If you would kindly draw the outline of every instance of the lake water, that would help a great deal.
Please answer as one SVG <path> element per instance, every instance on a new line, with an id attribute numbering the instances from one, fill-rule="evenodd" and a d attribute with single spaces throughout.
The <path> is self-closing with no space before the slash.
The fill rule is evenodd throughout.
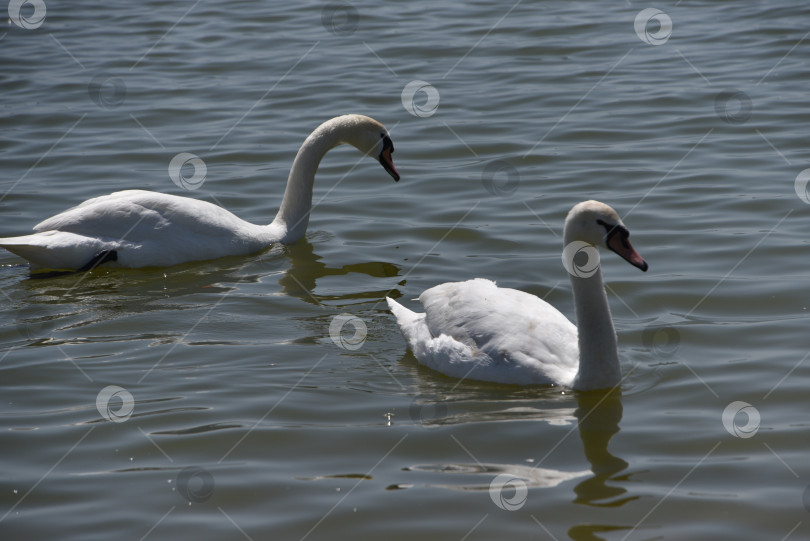
<path id="1" fill-rule="evenodd" d="M 217 202 L 252 222 L 269 223 L 277 208 L 292 158 L 306 135 L 323 120 L 351 111 L 370 115 L 389 127 L 401 182 L 345 146 L 326 156 L 316 178 L 315 205 L 306 240 L 256 255 L 140 271 L 101 268 L 86 275 L 31 280 L 21 258 L 0 252 L 0 365 L 1 399 L 0 536 L 4 539 L 529 539 L 620 540 L 662 539 L 795 540 L 810 538 L 810 419 L 806 402 L 810 376 L 810 293 L 808 97 L 809 7 L 792 2 L 721 3 L 431 2 L 109 2 L 13 1 L 0 36 L 2 55 L 0 122 L 0 236 L 26 234 L 38 221 L 91 197 L 126 188 L 149 189 Z M 615 207 L 651 268 L 644 274 L 608 253 L 602 260 L 625 376 L 619 393 L 579 393 L 453 380 L 417 365 L 385 304 L 387 294 L 414 308 L 420 291 L 438 283 L 482 276 L 545 298 L 573 318 L 570 283 L 560 261 L 562 220 L 572 204 L 594 197 Z M 208 171 L 192 192 L 172 182 L 167 167 L 183 151 L 199 156 Z"/>

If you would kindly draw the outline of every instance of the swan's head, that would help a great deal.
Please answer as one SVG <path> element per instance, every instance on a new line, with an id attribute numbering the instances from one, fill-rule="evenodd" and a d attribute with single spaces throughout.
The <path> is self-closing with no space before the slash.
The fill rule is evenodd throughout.
<path id="1" fill-rule="evenodd" d="M 565 221 L 565 241 L 566 245 L 574 241 L 581 241 L 596 246 L 607 248 L 615 252 L 631 264 L 643 271 L 647 271 L 648 265 L 644 259 L 636 252 L 629 240 L 630 233 L 614 209 L 607 205 L 597 201 L 591 200 L 579 203 L 572 208 Z"/>
<path id="2" fill-rule="evenodd" d="M 343 141 L 353 146 L 365 154 L 375 157 L 396 182 L 400 176 L 394 165 L 391 155 L 394 151 L 394 146 L 386 128 L 379 122 L 367 116 L 354 114 L 340 117 L 333 120 L 338 121 L 341 129 L 345 129 Z"/>

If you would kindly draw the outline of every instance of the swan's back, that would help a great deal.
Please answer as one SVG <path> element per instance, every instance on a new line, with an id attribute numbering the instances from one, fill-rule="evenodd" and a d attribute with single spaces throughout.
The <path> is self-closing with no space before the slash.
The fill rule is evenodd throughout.
<path id="1" fill-rule="evenodd" d="M 64 231 L 81 235 L 96 236 L 137 241 L 154 237 L 159 232 L 166 233 L 173 229 L 181 235 L 183 230 L 213 238 L 225 234 L 230 235 L 242 228 L 250 229 L 256 227 L 221 207 L 202 200 L 142 190 L 125 190 L 90 199 L 43 221 L 34 227 L 34 231 Z"/>
<path id="2" fill-rule="evenodd" d="M 191 198 L 140 190 L 126 190 L 91 199 L 47 219 L 35 226 L 36 234 L 0 240 L 3 247 L 29 260 L 32 270 L 47 269 L 79 269 L 103 252 L 115 253 L 114 260 L 125 267 L 169 266 L 187 261 L 198 260 L 255 252 L 274 240 L 274 229 L 269 226 L 258 226 L 245 221 L 217 205 Z"/>
<path id="3" fill-rule="evenodd" d="M 533 295 L 513 289 L 499 288 L 494 282 L 484 279 L 476 279 L 463 282 L 441 284 L 425 291 L 419 298 L 425 308 L 424 324 L 434 342 L 427 348 L 425 343 L 418 346 L 421 351 L 431 355 L 433 359 L 419 359 L 425 364 L 448 375 L 499 382 L 524 384 L 551 383 L 570 385 L 576 375 L 579 359 L 576 328 L 564 315 L 547 303 Z"/>

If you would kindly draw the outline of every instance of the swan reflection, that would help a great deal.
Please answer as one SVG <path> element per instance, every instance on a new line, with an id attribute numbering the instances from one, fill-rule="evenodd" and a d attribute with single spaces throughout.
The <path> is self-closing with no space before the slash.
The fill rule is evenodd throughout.
<path id="1" fill-rule="evenodd" d="M 610 452 L 609 443 L 613 436 L 619 432 L 623 411 L 620 391 L 603 391 L 577 392 L 574 396 L 576 403 L 572 408 L 571 397 L 550 389 L 550 395 L 541 395 L 542 403 L 537 406 L 537 396 L 532 397 L 529 390 L 518 390 L 517 398 L 510 396 L 510 401 L 517 399 L 522 405 L 495 410 L 477 411 L 470 404 L 503 400 L 502 392 L 500 398 L 481 396 L 482 388 L 467 389 L 468 397 L 456 388 L 452 401 L 437 399 L 442 393 L 434 393 L 432 400 L 424 394 L 413 403 L 410 409 L 411 420 L 427 429 L 451 425 L 492 422 L 540 421 L 550 426 L 570 427 L 559 439 L 560 443 L 574 433 L 578 433 L 589 469 L 577 470 L 563 470 L 544 467 L 545 459 L 557 449 L 557 444 L 535 463 L 509 464 L 483 463 L 458 463 L 418 464 L 410 466 L 404 470 L 423 474 L 449 474 L 466 478 L 460 482 L 426 482 L 422 486 L 464 491 L 492 491 L 497 478 L 505 474 L 528 490 L 557 487 L 566 482 L 575 480 L 572 503 L 596 507 L 619 507 L 639 497 L 628 495 L 626 487 L 616 483 L 623 480 L 620 474 L 628 469 L 628 463 Z M 601 539 L 595 534 L 630 527 L 623 525 L 602 525 L 588 523 L 574 526 L 567 532 L 572 539 Z M 388 486 L 389 489 L 411 488 L 411 484 Z M 517 491 L 512 491 L 513 502 L 518 495 Z M 501 508 L 511 500 L 504 499 Z M 466 406 L 462 409 L 457 406 L 460 402 Z"/>
<path id="2" fill-rule="evenodd" d="M 387 285 L 382 289 L 363 291 L 353 291 L 343 294 L 335 294 L 323 295 L 315 293 L 317 281 L 322 278 L 329 276 L 342 276 L 354 273 L 374 278 L 386 278 L 398 276 L 400 271 L 399 267 L 391 263 L 375 261 L 349 264 L 338 267 L 330 267 L 321 261 L 322 256 L 315 254 L 313 245 L 308 240 L 303 240 L 293 245 L 287 246 L 285 250 L 289 261 L 289 268 L 281 276 L 278 282 L 282 289 L 283 294 L 300 299 L 308 303 L 321 305 L 326 302 L 334 302 L 371 300 L 376 301 L 390 293 Z"/>

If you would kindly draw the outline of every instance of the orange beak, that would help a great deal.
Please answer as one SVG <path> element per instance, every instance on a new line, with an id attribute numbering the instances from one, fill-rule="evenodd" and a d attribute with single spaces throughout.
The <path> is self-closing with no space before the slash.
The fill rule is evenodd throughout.
<path id="1" fill-rule="evenodd" d="M 606 239 L 606 243 L 609 248 L 631 264 L 645 272 L 648 270 L 648 265 L 644 259 L 638 254 L 632 246 L 629 240 L 629 232 L 623 227 L 617 226 L 609 232 Z"/>

